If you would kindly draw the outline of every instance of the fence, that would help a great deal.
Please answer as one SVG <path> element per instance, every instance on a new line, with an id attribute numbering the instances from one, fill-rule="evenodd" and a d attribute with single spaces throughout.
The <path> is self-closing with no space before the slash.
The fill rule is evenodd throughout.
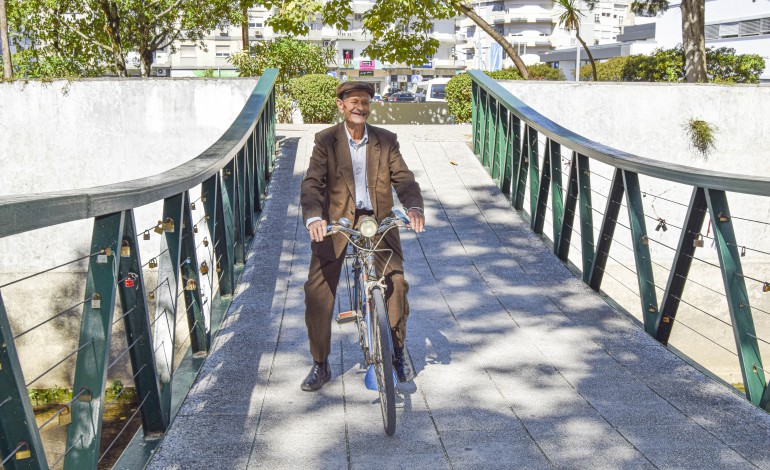
<path id="1" fill-rule="evenodd" d="M 136 469 L 143 466 L 167 429 L 208 352 L 211 341 L 227 309 L 250 242 L 255 233 L 273 165 L 275 150 L 275 83 L 278 72 L 272 68 L 263 74 L 240 114 L 217 142 L 191 161 L 158 175 L 113 185 L 56 193 L 0 198 L 0 238 L 76 220 L 94 219 L 89 254 L 0 286 L 0 335 L 2 339 L 0 362 L 0 449 L 3 468 L 96 468 L 114 460 L 119 441 L 132 440 L 117 465 Z M 19 282 L 35 282 L 36 276 L 79 262 L 88 263 L 84 300 L 23 331 L 13 331 L 2 301 L 2 290 Z M 50 358 L 51 368 L 31 380 L 25 377 L 17 352 L 15 340 L 78 310 L 79 347 L 62 358 Z M 50 412 L 41 424 L 36 421 L 28 390 L 45 375 L 72 360 L 76 361 L 70 399 Z M 121 426 L 108 436 L 104 432 L 104 415 L 127 394 L 134 394 L 130 417 L 121 416 Z M 135 209 L 161 201 L 163 209 L 156 225 L 136 228 Z M 129 361 L 135 391 L 123 386 L 108 387 L 108 377 L 123 362 Z M 114 330 L 119 323 L 123 328 L 126 346 L 114 357 L 109 356 Z M 66 430 L 65 442 L 45 442 L 40 433 L 57 425 Z M 139 242 L 158 240 L 158 251 L 144 258 Z M 145 273 L 157 270 L 157 280 L 150 286 Z M 129 439 L 139 425 L 141 430 Z M 46 341 L 57 341 L 50 334 Z"/>

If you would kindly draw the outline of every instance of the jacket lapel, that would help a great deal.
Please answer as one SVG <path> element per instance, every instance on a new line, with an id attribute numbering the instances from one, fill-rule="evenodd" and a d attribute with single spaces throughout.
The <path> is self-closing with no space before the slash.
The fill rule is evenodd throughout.
<path id="1" fill-rule="evenodd" d="M 350 147 L 344 127 L 344 122 L 337 125 L 335 154 L 338 160 L 337 169 L 338 173 L 342 174 L 343 178 L 354 201 L 355 201 L 355 195 L 354 178 L 351 154 L 350 153 Z"/>
<path id="2" fill-rule="evenodd" d="M 377 203 L 376 199 L 377 191 L 376 185 L 380 162 L 381 151 L 379 137 L 372 126 L 367 126 L 368 130 L 368 142 L 366 148 L 367 170 L 367 178 L 369 194 L 375 214 L 377 214 Z"/>

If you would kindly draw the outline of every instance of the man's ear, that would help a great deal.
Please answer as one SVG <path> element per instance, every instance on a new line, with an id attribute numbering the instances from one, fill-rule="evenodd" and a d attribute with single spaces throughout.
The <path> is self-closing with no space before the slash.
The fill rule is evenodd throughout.
<path id="1" fill-rule="evenodd" d="M 336 104 L 338 108 L 338 109 L 341 113 L 345 111 L 344 110 L 343 102 L 340 98 L 336 99 Z"/>

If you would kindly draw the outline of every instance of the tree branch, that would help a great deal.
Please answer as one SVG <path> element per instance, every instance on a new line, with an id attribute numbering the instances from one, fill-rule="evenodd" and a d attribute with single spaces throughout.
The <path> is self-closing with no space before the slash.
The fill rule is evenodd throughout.
<path id="1" fill-rule="evenodd" d="M 99 47 L 103 48 L 108 51 L 114 53 L 114 49 L 110 46 L 104 44 L 89 37 L 83 33 L 77 28 L 70 24 L 70 22 L 65 19 L 60 22 L 70 30 L 85 40 Z"/>
<path id="2" fill-rule="evenodd" d="M 157 21 L 162 17 L 169 13 L 183 1 L 181 0 L 176 0 L 172 5 L 168 7 L 168 8 L 157 15 L 152 19 L 152 23 Z"/>

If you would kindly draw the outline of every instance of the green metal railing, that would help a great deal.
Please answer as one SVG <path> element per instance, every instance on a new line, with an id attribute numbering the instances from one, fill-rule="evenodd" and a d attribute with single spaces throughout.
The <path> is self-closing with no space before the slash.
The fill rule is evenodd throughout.
<path id="1" fill-rule="evenodd" d="M 747 276 L 742 270 L 741 259 L 747 248 L 737 243 L 732 214 L 728 205 L 727 192 L 770 197 L 770 178 L 736 175 L 709 171 L 638 157 L 592 141 L 558 125 L 533 110 L 483 73 L 471 70 L 472 90 L 473 150 L 512 206 L 523 214 L 529 187 L 528 212 L 532 231 L 543 235 L 545 222 L 552 224 L 553 252 L 562 260 L 568 263 L 571 248 L 579 251 L 578 270 L 584 282 L 598 293 L 607 270 L 607 264 L 622 206 L 627 209 L 631 246 L 626 247 L 633 255 L 636 269 L 626 268 L 635 275 L 638 285 L 629 289 L 640 299 L 640 314 L 645 331 L 667 346 L 676 318 L 693 261 L 703 261 L 696 256 L 696 249 L 702 247 L 704 223 L 708 215 L 719 262 L 712 265 L 721 271 L 725 298 L 736 349 L 728 352 L 737 356 L 747 399 L 758 406 L 770 411 L 770 394 L 760 353 L 759 342 L 770 344 L 756 332 L 746 280 L 758 283 L 761 291 L 770 291 L 770 283 Z M 689 203 L 670 200 L 686 209 L 677 246 L 669 247 L 674 254 L 672 266 L 662 266 L 651 257 L 646 219 L 657 222 L 656 230 L 666 230 L 674 225 L 662 218 L 645 213 L 644 199 L 648 194 L 640 188 L 640 175 L 673 186 L 684 185 L 692 189 Z M 591 177 L 600 176 L 591 166 L 606 165 L 613 176 L 602 182 L 606 193 L 598 191 Z M 654 282 L 653 265 L 669 270 L 666 287 L 658 287 Z M 597 195 L 606 200 L 603 213 L 593 200 Z M 573 247 L 572 236 L 580 236 L 580 247 Z M 597 214 L 602 217 L 598 228 L 593 218 Z M 704 306 L 692 306 L 701 312 L 709 314 Z"/>
<path id="2" fill-rule="evenodd" d="M 70 355 L 76 359 L 71 400 L 53 416 L 67 415 L 66 447 L 58 461 L 49 463 L 39 429 L 36 423 L 11 326 L 0 294 L 0 460 L 3 468 L 47 468 L 61 465 L 70 469 L 96 468 L 115 442 L 101 443 L 108 371 L 122 357 L 128 355 L 136 393 L 136 414 L 141 416 L 141 427 L 117 464 L 124 468 L 143 468 L 174 417 L 209 350 L 211 340 L 228 308 L 249 242 L 255 233 L 273 166 L 275 151 L 275 84 L 278 72 L 271 68 L 263 74 L 237 118 L 218 141 L 194 159 L 159 175 L 106 186 L 56 193 L 0 198 L 0 238 L 70 221 L 94 219 L 87 274 L 78 349 Z M 161 201 L 163 208 L 157 225 L 146 230 L 136 230 L 134 208 Z M 127 348 L 110 363 L 113 324 L 123 322 Z M 161 251 L 143 264 L 140 256 L 139 239 L 146 240 L 158 237 Z M 151 289 L 146 286 L 144 270 L 158 268 L 157 286 Z M 186 319 L 188 338 L 179 338 L 175 329 Z M 211 299 L 202 299 L 202 284 L 208 281 Z M 191 201 L 190 190 L 200 187 L 200 198 Z M 119 298 L 122 316 L 114 316 L 115 305 Z M 207 259 L 198 260 L 199 249 L 209 253 Z M 205 214 L 196 222 L 193 213 Z"/>

